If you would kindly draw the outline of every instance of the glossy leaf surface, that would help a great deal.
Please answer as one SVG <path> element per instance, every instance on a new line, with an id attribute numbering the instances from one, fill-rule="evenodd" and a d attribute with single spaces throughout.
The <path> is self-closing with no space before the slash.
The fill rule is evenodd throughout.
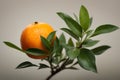
<path id="1" fill-rule="evenodd" d="M 102 45 L 104 46 L 95 47 L 97 48 L 92 49 L 92 51 L 95 55 L 99 55 L 106 51 L 106 50 L 110 48 L 110 46 L 106 45 Z"/>
<path id="2" fill-rule="evenodd" d="M 37 67 L 37 65 L 30 63 L 32 62 L 26 61 L 22 63 L 17 66 L 16 69 L 20 69 L 30 67 Z"/>
<path id="3" fill-rule="evenodd" d="M 91 36 L 101 35 L 99 34 L 109 33 L 114 31 L 118 29 L 118 27 L 114 25 L 108 24 L 104 24 L 106 25 L 102 25 L 98 27 L 97 27 L 93 35 Z"/>
<path id="4" fill-rule="evenodd" d="M 80 50 L 80 54 L 78 56 L 78 62 L 81 67 L 85 69 L 90 71 L 97 72 L 96 64 L 95 61 L 95 57 L 93 53 L 91 53 L 93 52 L 87 49 L 84 48 Z"/>
<path id="5" fill-rule="evenodd" d="M 79 16 L 80 23 L 82 27 L 84 30 L 85 31 L 89 28 L 90 24 L 90 21 L 89 14 L 86 8 L 84 8 L 86 7 L 82 5 L 80 9 Z"/>

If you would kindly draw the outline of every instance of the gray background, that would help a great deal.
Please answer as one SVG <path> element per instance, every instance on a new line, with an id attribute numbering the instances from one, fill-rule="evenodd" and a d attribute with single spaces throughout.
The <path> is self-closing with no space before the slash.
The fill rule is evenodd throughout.
<path id="1" fill-rule="evenodd" d="M 34 63 L 39 63 L 40 61 L 41 60 L 36 60 L 29 58 L 24 54 L 8 47 L 3 44 L 3 41 L 9 41 L 14 43 L 19 46 L 20 46 L 20 41 L 19 41 L 22 30 L 29 24 L 35 21 L 44 22 L 46 22 L 53 26 L 56 31 L 57 29 L 57 35 L 61 34 L 62 31 L 59 30 L 60 27 L 64 27 L 66 26 L 64 22 L 56 15 L 56 12 L 60 11 L 70 14 L 68 15 L 73 15 L 73 13 L 74 13 L 78 14 L 80 6 L 85 5 L 88 9 L 91 17 L 92 16 L 93 17 L 93 21 L 92 28 L 96 28 L 98 26 L 102 24 L 109 23 L 114 24 L 118 26 L 120 26 L 120 0 L 0 0 L 0 80 L 45 80 L 46 77 L 50 74 L 48 69 L 41 70 L 37 70 L 37 68 L 29 68 L 25 69 L 17 70 L 15 68 L 18 64 L 24 61 L 30 61 Z M 101 35 L 97 37 L 94 38 L 102 41 L 96 46 L 106 44 L 108 44 L 112 46 L 112 48 L 105 52 L 103 55 L 97 56 L 97 60 L 98 74 L 81 69 L 77 71 L 67 70 L 60 73 L 51 79 L 54 80 L 120 80 L 120 53 L 120 34 L 119 36 L 120 30 L 118 30 L 114 32 L 109 34 Z M 64 35 L 68 36 L 67 34 Z"/>

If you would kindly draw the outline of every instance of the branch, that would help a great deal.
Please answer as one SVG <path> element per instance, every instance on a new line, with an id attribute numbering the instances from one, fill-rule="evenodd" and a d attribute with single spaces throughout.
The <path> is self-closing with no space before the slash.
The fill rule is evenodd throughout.
<path id="1" fill-rule="evenodd" d="M 67 58 L 63 63 L 61 66 L 56 68 L 57 67 L 53 67 L 52 62 L 50 59 L 49 63 L 51 67 L 51 75 L 48 76 L 46 80 L 49 80 L 55 75 L 61 71 L 65 69 L 66 64 L 69 60 L 69 58 Z"/>

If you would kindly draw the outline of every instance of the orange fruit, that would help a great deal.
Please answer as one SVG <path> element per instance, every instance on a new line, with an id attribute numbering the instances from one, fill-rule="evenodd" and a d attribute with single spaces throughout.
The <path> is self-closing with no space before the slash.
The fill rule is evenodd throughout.
<path id="1" fill-rule="evenodd" d="M 41 38 L 40 40 L 40 36 L 42 36 L 46 38 L 47 38 L 50 33 L 54 31 L 52 27 L 48 24 L 46 23 L 34 22 L 34 23 L 27 26 L 23 31 L 21 35 L 21 39 L 20 40 L 22 49 L 25 50 L 29 49 L 30 48 L 35 48 L 43 50 L 46 52 L 46 55 L 42 56 L 37 56 L 29 54 L 27 54 L 28 56 L 34 59 L 43 59 L 47 57 L 49 51 L 47 51 L 47 50 L 42 43 Z"/>

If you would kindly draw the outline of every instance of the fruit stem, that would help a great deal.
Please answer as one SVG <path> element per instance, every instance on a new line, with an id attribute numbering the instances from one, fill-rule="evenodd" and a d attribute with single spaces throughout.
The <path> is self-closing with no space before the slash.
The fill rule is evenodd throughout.
<path id="1" fill-rule="evenodd" d="M 34 24 L 38 24 L 37 20 L 35 23 L 34 21 Z"/>

